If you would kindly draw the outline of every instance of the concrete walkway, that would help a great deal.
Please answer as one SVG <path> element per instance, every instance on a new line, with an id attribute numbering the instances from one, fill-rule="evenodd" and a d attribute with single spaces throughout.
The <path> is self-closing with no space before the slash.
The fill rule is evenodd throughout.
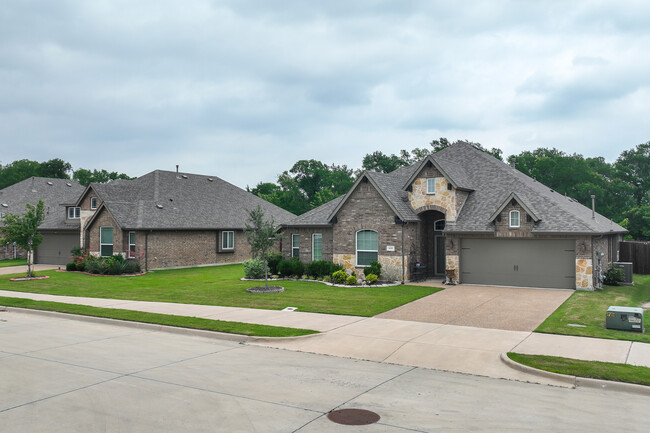
<path id="1" fill-rule="evenodd" d="M 0 267 L 0 275 L 19 274 L 17 273 L 26 274 L 27 272 L 27 265 L 22 265 L 20 266 L 16 266 Z M 48 270 L 52 270 L 60 268 L 64 269 L 66 266 L 34 264 L 32 267 L 33 272 L 43 271 Z"/>
<path id="2" fill-rule="evenodd" d="M 284 311 L 155 302 L 147 302 L 112 299 L 74 297 L 6 291 L 0 291 L 0 296 L 24 298 L 93 306 L 199 317 L 211 319 L 319 330 L 322 334 L 304 337 L 275 339 L 265 338 L 248 339 L 247 344 L 418 367 L 562 386 L 568 386 L 565 382 L 533 375 L 508 367 L 501 359 L 501 353 L 512 351 L 530 354 L 561 356 L 569 358 L 622 363 L 650 367 L 650 344 L 634 342 L 542 334 L 535 334 L 531 332 L 493 329 L 389 319 Z"/>

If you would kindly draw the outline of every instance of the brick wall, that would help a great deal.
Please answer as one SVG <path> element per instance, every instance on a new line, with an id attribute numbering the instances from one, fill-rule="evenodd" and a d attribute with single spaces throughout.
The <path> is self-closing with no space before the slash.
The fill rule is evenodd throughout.
<path id="1" fill-rule="evenodd" d="M 333 232 L 331 227 L 319 227 L 317 228 L 289 228 L 284 231 L 282 241 L 282 253 L 284 258 L 288 258 L 292 257 L 292 235 L 296 234 L 300 235 L 300 260 L 304 263 L 312 262 L 312 234 L 322 234 L 322 260 L 333 261 Z"/>
<path id="2" fill-rule="evenodd" d="M 534 227 L 534 221 L 528 221 L 527 214 L 523 207 L 518 202 L 513 205 L 511 200 L 505 207 L 495 220 L 495 237 L 534 237 L 532 230 Z M 519 211 L 520 217 L 520 227 L 516 228 L 510 227 L 510 211 Z"/>
<path id="3" fill-rule="evenodd" d="M 100 227 L 113 227 L 113 250 L 114 254 L 124 252 L 128 245 L 124 247 L 122 232 L 108 212 L 104 208 L 90 226 L 87 227 L 85 231 L 84 247 L 88 249 L 91 253 L 95 253 L 99 254 L 100 250 Z"/>
<path id="4" fill-rule="evenodd" d="M 10 259 L 17 258 L 27 258 L 27 252 L 23 250 L 19 247 L 16 247 L 15 254 L 16 252 L 16 257 L 14 257 L 14 249 L 13 245 L 9 245 L 5 246 L 0 246 L 0 260 Z"/>

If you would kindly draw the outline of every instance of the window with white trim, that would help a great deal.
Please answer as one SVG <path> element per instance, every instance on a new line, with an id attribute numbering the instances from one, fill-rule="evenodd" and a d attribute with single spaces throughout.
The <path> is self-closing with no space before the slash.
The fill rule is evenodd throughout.
<path id="1" fill-rule="evenodd" d="M 128 233 L 128 242 L 129 246 L 128 251 L 128 258 L 135 258 L 136 246 L 136 234 L 133 230 Z"/>
<path id="2" fill-rule="evenodd" d="M 312 259 L 313 261 L 322 260 L 322 234 L 318 233 L 314 233 L 312 236 Z"/>
<path id="3" fill-rule="evenodd" d="M 378 232 L 371 230 L 364 230 L 356 232 L 356 258 L 357 266 L 369 266 L 371 262 L 378 261 Z"/>
<path id="4" fill-rule="evenodd" d="M 509 226 L 512 228 L 516 228 L 520 227 L 520 213 L 518 210 L 514 210 L 509 212 Z"/>
<path id="5" fill-rule="evenodd" d="M 234 231 L 222 231 L 222 243 L 221 241 L 222 250 L 234 250 Z"/>
<path id="6" fill-rule="evenodd" d="M 427 194 L 435 194 L 435 178 L 428 178 L 427 181 Z"/>
<path id="7" fill-rule="evenodd" d="M 91 197 L 90 200 L 90 206 L 91 210 L 96 210 L 97 208 L 97 197 Z"/>
<path id="8" fill-rule="evenodd" d="M 113 227 L 100 227 L 100 255 L 104 257 L 113 256 Z"/>
<path id="9" fill-rule="evenodd" d="M 292 234 L 292 252 L 291 256 L 294 257 L 299 258 L 300 256 L 300 235 L 298 234 Z"/>
<path id="10" fill-rule="evenodd" d="M 80 208 L 78 207 L 68 207 L 68 219 L 79 219 L 80 217 Z"/>

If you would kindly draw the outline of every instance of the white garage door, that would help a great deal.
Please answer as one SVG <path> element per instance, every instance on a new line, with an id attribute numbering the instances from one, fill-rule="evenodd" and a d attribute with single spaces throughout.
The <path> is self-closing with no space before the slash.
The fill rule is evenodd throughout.
<path id="1" fill-rule="evenodd" d="M 469 239 L 461 239 L 460 268 L 460 279 L 461 283 L 528 287 L 561 288 L 575 289 L 575 240 L 555 240 Z"/>

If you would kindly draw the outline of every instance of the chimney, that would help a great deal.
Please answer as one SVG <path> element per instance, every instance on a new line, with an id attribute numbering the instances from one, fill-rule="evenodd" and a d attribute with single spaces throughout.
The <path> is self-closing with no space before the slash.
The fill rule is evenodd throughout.
<path id="1" fill-rule="evenodd" d="M 592 219 L 595 219 L 595 200 L 596 196 L 592 194 L 591 196 L 592 204 Z"/>
<path id="2" fill-rule="evenodd" d="M 177 163 L 176 168 L 176 173 L 180 172 L 179 171 L 179 166 Z"/>

